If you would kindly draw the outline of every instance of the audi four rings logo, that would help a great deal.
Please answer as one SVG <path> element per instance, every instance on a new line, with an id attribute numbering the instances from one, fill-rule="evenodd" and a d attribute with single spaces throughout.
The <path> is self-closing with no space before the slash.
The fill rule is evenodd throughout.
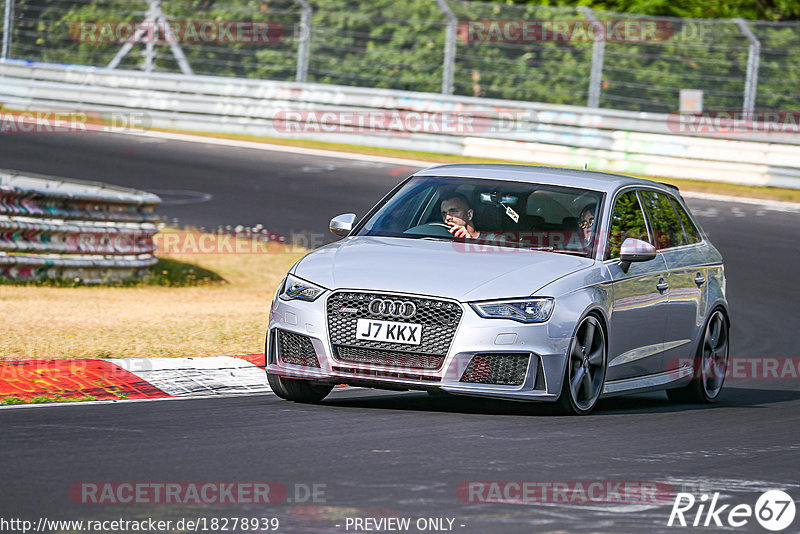
<path id="1" fill-rule="evenodd" d="M 408 319 L 414 316 L 417 310 L 416 306 L 413 302 L 407 301 L 379 299 L 375 299 L 370 302 L 368 309 L 372 315 L 378 315 L 386 317 Z"/>

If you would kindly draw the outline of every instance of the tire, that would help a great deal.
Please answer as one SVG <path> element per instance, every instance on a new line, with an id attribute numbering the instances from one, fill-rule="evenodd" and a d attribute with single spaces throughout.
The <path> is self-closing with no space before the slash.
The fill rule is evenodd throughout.
<path id="1" fill-rule="evenodd" d="M 273 392 L 279 397 L 283 399 L 303 403 L 317 403 L 326 397 L 333 390 L 333 385 L 321 384 L 312 381 L 299 379 L 290 379 L 269 373 L 267 373 L 268 382 Z"/>
<path id="2" fill-rule="evenodd" d="M 568 351 L 562 390 L 556 405 L 558 412 L 567 415 L 585 415 L 591 412 L 595 407 L 603 389 L 605 379 L 607 356 L 606 335 L 602 324 L 596 316 L 590 314 L 582 319 L 570 343 Z"/>
<path id="3" fill-rule="evenodd" d="M 705 404 L 715 402 L 718 398 L 723 386 L 728 363 L 730 342 L 729 337 L 730 324 L 727 318 L 721 309 L 716 309 L 708 319 L 693 362 L 693 378 L 686 386 L 675 389 L 668 389 L 666 393 L 670 401 L 678 403 Z"/>

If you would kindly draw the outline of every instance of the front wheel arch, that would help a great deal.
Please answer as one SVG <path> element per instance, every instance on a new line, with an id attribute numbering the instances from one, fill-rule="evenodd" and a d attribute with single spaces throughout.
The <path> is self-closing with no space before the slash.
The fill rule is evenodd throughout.
<path id="1" fill-rule="evenodd" d="M 667 396 L 672 402 L 699 404 L 709 404 L 717 401 L 724 385 L 725 377 L 730 360 L 730 319 L 725 306 L 718 305 L 712 309 L 703 325 L 698 341 L 695 345 L 695 350 L 692 362 L 692 377 L 688 384 L 682 387 L 667 390 Z M 725 369 L 715 394 L 710 395 L 706 389 L 702 366 L 704 357 L 703 350 L 709 326 L 718 312 L 724 317 L 725 337 Z"/>
<path id="2" fill-rule="evenodd" d="M 592 411 L 602 395 L 605 382 L 608 354 L 608 329 L 603 314 L 595 309 L 591 309 L 577 321 L 567 349 L 559 397 L 556 403 L 558 410 L 562 413 L 570 415 L 586 415 Z M 583 368 L 573 365 L 583 356 Z M 588 399 L 580 399 L 582 392 L 587 395 Z M 591 338 L 579 336 L 588 336 L 591 323 Z M 572 383 L 578 381 L 577 387 Z M 579 379 L 578 375 L 582 376 L 583 380 Z M 587 394 L 587 388 L 592 394 Z M 601 357 L 597 360 L 598 352 Z"/>

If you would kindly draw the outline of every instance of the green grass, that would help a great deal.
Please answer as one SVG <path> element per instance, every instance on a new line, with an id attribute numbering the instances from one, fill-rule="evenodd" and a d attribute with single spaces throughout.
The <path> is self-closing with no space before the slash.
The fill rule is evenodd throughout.
<path id="1" fill-rule="evenodd" d="M 227 281 L 215 272 L 195 264 L 163 258 L 159 258 L 157 263 L 150 267 L 147 273 L 141 279 L 115 282 L 102 284 L 106 287 L 141 287 L 150 286 L 173 287 L 191 287 L 226 283 Z M 0 278 L 0 284 L 18 286 L 36 286 L 69 288 L 91 286 L 98 285 L 85 282 L 80 279 L 69 279 L 59 278 L 35 280 L 12 280 Z"/>
<path id="2" fill-rule="evenodd" d="M 70 397 L 64 397 L 58 394 L 54 394 L 50 395 L 42 395 L 34 397 L 29 400 L 29 403 L 34 404 L 60 402 L 84 402 L 97 400 L 97 398 L 93 396 Z"/>
<path id="3" fill-rule="evenodd" d="M 96 401 L 97 397 L 86 395 L 78 397 L 67 397 L 57 394 L 52 394 L 50 395 L 41 395 L 33 397 L 27 401 L 17 396 L 6 396 L 0 400 L 0 405 L 40 404 L 44 403 L 67 402 L 81 402 Z M 128 398 L 123 396 L 122 396 L 119 398 Z"/>

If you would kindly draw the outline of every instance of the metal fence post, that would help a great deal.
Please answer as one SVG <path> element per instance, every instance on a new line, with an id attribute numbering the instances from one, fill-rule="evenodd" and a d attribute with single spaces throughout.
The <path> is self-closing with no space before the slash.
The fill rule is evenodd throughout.
<path id="1" fill-rule="evenodd" d="M 733 20 L 747 39 L 749 43 L 748 57 L 745 84 L 743 106 L 743 111 L 747 116 L 754 112 L 757 90 L 758 76 L 760 56 L 760 42 L 752 31 L 748 24 L 742 18 L 737 18 Z"/>
<path id="2" fill-rule="evenodd" d="M 296 71 L 296 81 L 301 82 L 306 82 L 309 62 L 311 34 L 312 14 L 312 9 L 308 0 L 296 0 L 302 7 L 300 26 L 300 34 L 298 44 L 298 53 Z"/>
<path id="3" fill-rule="evenodd" d="M 592 52 L 592 61 L 591 65 L 587 106 L 591 108 L 598 108 L 601 91 L 602 77 L 604 59 L 605 43 L 605 37 L 602 39 L 598 39 L 594 41 Z M 586 18 L 589 22 L 600 22 L 589 7 L 583 6 L 577 8 Z"/>
<path id="4" fill-rule="evenodd" d="M 3 25 L 4 30 L 3 34 L 2 49 L 0 52 L 0 61 L 4 61 L 8 58 L 11 51 L 12 36 L 11 35 L 12 30 L 13 4 L 14 0 L 5 0 L 4 20 Z"/>
<path id="5" fill-rule="evenodd" d="M 442 86 L 442 93 L 448 95 L 453 94 L 457 30 L 458 20 L 449 5 L 447 0 L 436 0 L 440 9 L 447 19 L 445 34 Z"/>
<path id="6" fill-rule="evenodd" d="M 129 53 L 136 42 L 146 38 L 145 61 L 144 70 L 149 73 L 153 71 L 156 58 L 154 40 L 158 37 L 159 27 L 163 28 L 165 38 L 182 72 L 187 75 L 192 75 L 193 72 L 168 20 L 161 7 L 161 0 L 149 0 L 149 9 L 145 16 L 146 20 L 137 25 L 134 35 L 128 40 L 112 59 L 106 68 L 115 69 L 124 57 Z"/>

